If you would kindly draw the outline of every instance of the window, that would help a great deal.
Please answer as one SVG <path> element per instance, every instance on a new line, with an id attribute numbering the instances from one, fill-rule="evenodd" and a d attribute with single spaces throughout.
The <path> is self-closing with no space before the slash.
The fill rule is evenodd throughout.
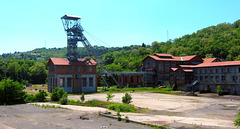
<path id="1" fill-rule="evenodd" d="M 208 82 L 208 76 L 205 76 L 205 81 Z"/>
<path id="2" fill-rule="evenodd" d="M 67 87 L 72 87 L 72 78 L 67 78 Z"/>
<path id="3" fill-rule="evenodd" d="M 71 72 L 72 71 L 71 66 L 68 66 L 67 68 L 67 72 Z"/>
<path id="4" fill-rule="evenodd" d="M 222 76 L 222 81 L 225 81 L 225 76 Z"/>
<path id="5" fill-rule="evenodd" d="M 240 66 L 238 69 L 238 72 L 240 72 Z"/>
<path id="6" fill-rule="evenodd" d="M 171 66 L 172 68 L 176 68 L 176 62 L 171 62 Z"/>
<path id="7" fill-rule="evenodd" d="M 125 79 L 125 83 L 127 83 L 127 77 L 125 77 L 124 81 Z"/>
<path id="8" fill-rule="evenodd" d="M 140 83 L 141 82 L 140 77 L 141 76 L 137 76 L 137 82 Z"/>
<path id="9" fill-rule="evenodd" d="M 203 76 L 200 76 L 200 81 L 203 81 Z"/>
<path id="10" fill-rule="evenodd" d="M 210 76 L 210 81 L 213 81 L 213 76 Z"/>
<path id="11" fill-rule="evenodd" d="M 79 72 L 80 70 L 79 66 L 75 66 L 75 72 Z"/>
<path id="12" fill-rule="evenodd" d="M 218 73 L 218 69 L 215 69 L 215 73 Z"/>
<path id="13" fill-rule="evenodd" d="M 207 73 L 207 69 L 205 69 L 205 75 Z"/>
<path id="14" fill-rule="evenodd" d="M 65 82 L 65 78 L 60 78 L 60 87 L 64 87 Z"/>
<path id="15" fill-rule="evenodd" d="M 132 75 L 131 77 L 131 83 L 135 82 L 134 81 L 134 77 Z"/>
<path id="16" fill-rule="evenodd" d="M 93 72 L 93 66 L 89 66 L 89 72 Z"/>
<path id="17" fill-rule="evenodd" d="M 87 78 L 82 78 L 82 86 L 85 87 L 87 86 Z"/>
<path id="18" fill-rule="evenodd" d="M 182 76 L 181 78 L 182 82 L 184 80 L 184 76 Z M 168 80 L 169 80 L 169 79 L 168 78 Z"/>
<path id="19" fill-rule="evenodd" d="M 230 68 L 227 68 L 227 72 L 229 73 L 230 72 Z"/>
<path id="20" fill-rule="evenodd" d="M 59 66 L 59 68 L 64 68 L 64 66 Z"/>
<path id="21" fill-rule="evenodd" d="M 195 80 L 198 80 L 198 76 L 195 76 Z"/>
<path id="22" fill-rule="evenodd" d="M 89 80 L 89 87 L 93 87 L 93 77 L 90 77 Z"/>
<path id="23" fill-rule="evenodd" d="M 222 67 L 221 69 L 221 73 L 224 73 L 224 69 Z"/>
<path id="24" fill-rule="evenodd" d="M 195 69 L 194 72 L 197 73 L 198 73 L 198 69 Z"/>
<path id="25" fill-rule="evenodd" d="M 165 72 L 169 72 L 170 70 L 170 63 L 169 62 L 165 62 Z"/>
<path id="26" fill-rule="evenodd" d="M 86 70 L 86 66 L 83 66 L 83 72 L 86 72 L 87 68 Z"/>
<path id="27" fill-rule="evenodd" d="M 219 76 L 215 76 L 216 83 L 217 82 L 219 82 Z"/>
<path id="28" fill-rule="evenodd" d="M 210 69 L 210 73 L 213 73 L 213 69 Z"/>
<path id="29" fill-rule="evenodd" d="M 49 69 L 50 72 L 55 72 L 55 67 L 51 62 Z"/>
<path id="30" fill-rule="evenodd" d="M 163 72 L 163 62 L 159 62 L 159 71 L 162 72 Z"/>
<path id="31" fill-rule="evenodd" d="M 235 82 L 237 79 L 237 77 L 236 76 L 232 76 L 233 81 Z"/>

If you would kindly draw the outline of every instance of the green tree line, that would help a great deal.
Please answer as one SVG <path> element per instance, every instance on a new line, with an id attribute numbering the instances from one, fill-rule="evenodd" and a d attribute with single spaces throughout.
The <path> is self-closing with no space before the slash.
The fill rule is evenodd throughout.
<path id="1" fill-rule="evenodd" d="M 0 80 L 4 79 L 5 71 L 5 67 L 6 69 L 7 77 L 15 81 L 21 82 L 24 83 L 29 82 L 35 84 L 45 84 L 46 82 L 47 74 L 47 70 L 46 65 L 47 61 L 41 61 L 23 60 L 0 60 L 8 63 L 6 64 L 0 63 Z"/>

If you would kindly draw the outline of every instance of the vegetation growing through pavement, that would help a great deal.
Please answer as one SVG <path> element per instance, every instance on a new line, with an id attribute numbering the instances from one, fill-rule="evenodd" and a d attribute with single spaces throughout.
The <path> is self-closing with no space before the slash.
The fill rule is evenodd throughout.
<path id="1" fill-rule="evenodd" d="M 109 91 L 113 93 L 117 93 L 132 92 L 149 92 L 154 93 L 169 94 L 176 94 L 185 93 L 182 91 L 173 91 L 173 89 L 171 88 L 158 88 L 148 87 L 132 88 L 123 88 L 121 89 L 116 87 L 118 86 L 111 86 L 111 87 L 106 89 L 106 91 Z M 105 92 L 103 91 L 102 91 L 102 87 L 98 87 L 98 91 L 100 92 Z"/>
<path id="2" fill-rule="evenodd" d="M 132 102 L 132 98 L 131 94 L 127 93 L 125 93 L 125 94 L 122 98 L 122 102 L 126 104 L 130 104 Z"/>
<path id="3" fill-rule="evenodd" d="M 107 101 L 112 100 L 113 96 L 114 97 L 116 96 L 111 94 L 113 93 L 110 92 L 107 92 L 107 98 L 106 96 L 107 100 Z"/>
<path id="4" fill-rule="evenodd" d="M 217 93 L 220 97 L 222 95 L 223 91 L 220 85 L 218 85 L 217 88 Z"/>
<path id="5" fill-rule="evenodd" d="M 80 99 L 82 103 L 83 101 L 84 103 L 85 99 L 84 93 L 82 93 Z"/>
<path id="6" fill-rule="evenodd" d="M 137 108 L 131 105 L 126 104 L 122 104 L 116 103 L 114 104 L 112 104 L 108 105 L 108 109 L 111 110 L 123 112 L 136 112 Z"/>
<path id="7" fill-rule="evenodd" d="M 234 122 L 235 127 L 236 126 L 240 126 L 240 109 L 238 113 L 238 117 Z"/>

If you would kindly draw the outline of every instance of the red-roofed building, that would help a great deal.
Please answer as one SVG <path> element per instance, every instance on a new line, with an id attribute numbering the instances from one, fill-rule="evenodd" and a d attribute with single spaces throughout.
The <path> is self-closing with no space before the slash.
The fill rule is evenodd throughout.
<path id="1" fill-rule="evenodd" d="M 200 84 L 199 85 L 199 90 L 202 91 L 216 92 L 217 90 L 217 86 L 220 85 L 224 92 L 230 94 L 236 94 L 240 95 L 240 61 L 227 61 L 225 62 L 221 62 L 203 63 L 192 67 L 192 68 L 194 71 L 194 80 L 198 80 Z"/>
<path id="2" fill-rule="evenodd" d="M 97 80 L 96 67 L 97 63 L 92 59 L 79 59 L 75 61 L 70 61 L 66 58 L 50 58 L 47 64 L 47 65 L 49 69 L 48 80 L 48 92 L 52 92 L 53 89 L 58 88 L 63 88 L 66 92 L 70 93 L 95 92 L 97 91 Z"/>
<path id="3" fill-rule="evenodd" d="M 203 62 L 203 59 L 200 57 L 196 55 L 190 56 L 185 56 L 181 57 L 173 56 L 170 54 L 153 54 L 155 55 L 150 55 L 146 57 L 146 58 L 142 60 L 142 65 L 143 66 L 139 67 L 139 71 L 143 71 L 147 72 L 148 71 L 154 72 L 157 74 L 151 74 L 146 76 L 144 82 L 148 83 L 145 85 L 153 86 L 151 85 L 156 85 L 165 81 L 170 81 L 170 76 L 171 68 L 176 68 L 180 65 L 195 65 L 199 64 Z"/>

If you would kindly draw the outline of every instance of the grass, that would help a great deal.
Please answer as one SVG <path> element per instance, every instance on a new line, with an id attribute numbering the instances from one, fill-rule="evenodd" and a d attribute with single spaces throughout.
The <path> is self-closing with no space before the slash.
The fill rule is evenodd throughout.
<path id="1" fill-rule="evenodd" d="M 98 107 L 109 108 L 107 109 L 118 111 L 116 110 L 120 110 L 122 112 L 127 112 L 140 113 L 149 111 L 148 109 L 144 108 L 135 107 L 135 106 L 127 104 L 117 103 L 104 101 L 96 100 L 92 100 L 84 102 L 79 102 L 81 101 L 77 100 L 70 99 L 68 102 L 69 105 L 83 106 Z"/>
<path id="2" fill-rule="evenodd" d="M 240 109 L 238 113 L 238 117 L 234 122 L 235 127 L 236 126 L 240 126 Z"/>
<path id="3" fill-rule="evenodd" d="M 170 94 L 177 95 L 175 94 L 185 93 L 182 91 L 173 91 L 172 88 L 158 88 L 148 87 L 132 88 L 121 88 L 123 89 L 117 88 L 117 86 L 113 86 L 109 88 L 106 88 L 105 92 L 103 89 L 103 87 L 98 87 L 98 92 L 104 93 L 108 91 L 112 92 L 113 93 L 117 93 L 132 92 L 146 92 L 157 93 L 166 94 Z"/>
<path id="4" fill-rule="evenodd" d="M 34 95 L 40 92 L 39 91 L 39 90 L 43 90 L 47 92 L 48 96 L 50 96 L 50 93 L 48 92 L 48 88 L 47 84 L 33 84 L 33 85 L 28 87 L 24 86 L 27 88 L 23 90 L 27 92 L 27 94 L 31 94 Z M 35 90 L 36 89 L 38 90 Z"/>

